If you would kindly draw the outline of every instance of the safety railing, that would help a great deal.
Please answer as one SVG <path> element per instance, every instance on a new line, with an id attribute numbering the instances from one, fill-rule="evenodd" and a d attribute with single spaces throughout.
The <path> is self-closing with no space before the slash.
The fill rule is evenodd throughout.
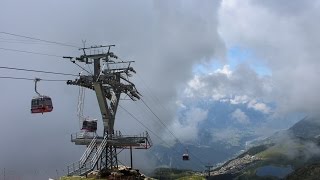
<path id="1" fill-rule="evenodd" d="M 107 144 L 108 136 L 106 135 L 98 148 L 91 161 L 91 165 L 93 169 L 94 168 L 99 159 L 99 158 L 101 155 Z"/>
<path id="2" fill-rule="evenodd" d="M 80 165 L 83 165 L 88 159 L 93 151 L 93 150 L 96 146 L 97 142 L 97 136 L 95 135 L 92 140 L 88 146 L 80 159 Z"/>

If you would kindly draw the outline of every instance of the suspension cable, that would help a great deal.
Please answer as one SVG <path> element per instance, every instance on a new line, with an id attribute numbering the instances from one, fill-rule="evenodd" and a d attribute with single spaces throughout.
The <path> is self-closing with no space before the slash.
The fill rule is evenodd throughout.
<path id="1" fill-rule="evenodd" d="M 66 73 L 54 72 L 47 71 L 37 70 L 30 69 L 18 68 L 11 67 L 1 66 L 0 66 L 0 69 L 4 69 L 15 70 L 21 71 L 36 72 L 43 73 L 52 74 L 61 75 L 76 76 L 80 76 L 78 75 Z"/>
<path id="2" fill-rule="evenodd" d="M 160 140 L 161 140 L 163 144 L 165 144 L 170 147 L 170 144 L 169 144 L 158 135 L 153 131 L 145 125 L 137 118 L 131 113 L 119 104 L 119 107 L 122 109 L 134 119 L 149 131 Z M 201 167 L 205 164 L 200 160 L 201 159 L 196 158 L 199 162 L 201 165 Z M 174 148 L 173 149 L 169 148 L 174 151 L 178 154 L 179 154 L 181 153 Z M 194 157 L 196 157 L 195 155 Z"/>
<path id="3" fill-rule="evenodd" d="M 1 50 L 9 51 L 18 52 L 31 54 L 42 55 L 47 56 L 58 57 L 60 58 L 64 56 L 62 56 L 56 55 L 44 53 L 29 51 L 21 50 L 17 49 L 13 49 L 0 47 Z"/>
<path id="4" fill-rule="evenodd" d="M 18 77 L 4 76 L 0 76 L 0 79 L 8 79 L 23 80 L 29 80 L 34 81 L 35 79 L 34 78 L 30 78 Z M 67 80 L 53 79 L 40 79 L 43 81 L 69 81 Z"/>
<path id="5" fill-rule="evenodd" d="M 7 32 L 0 32 L 2 34 L 10 35 L 13 36 L 20 37 L 24 38 L 29 39 L 40 41 L 48 43 L 56 44 L 58 45 L 70 47 L 79 48 L 78 46 L 68 44 L 59 42 L 46 40 L 32 37 L 21 35 L 16 34 Z"/>
<path id="6" fill-rule="evenodd" d="M 160 118 L 160 117 L 156 115 L 154 111 L 151 109 L 149 105 L 147 105 L 145 101 L 141 98 L 141 100 L 143 103 L 149 110 L 160 122 L 169 132 L 179 144 L 180 144 L 186 149 L 187 149 L 186 147 L 177 137 L 168 127 Z M 189 154 L 190 154 L 200 161 L 204 166 L 206 164 L 202 162 L 197 156 L 190 152 Z M 160 101 L 159 102 L 160 104 Z"/>

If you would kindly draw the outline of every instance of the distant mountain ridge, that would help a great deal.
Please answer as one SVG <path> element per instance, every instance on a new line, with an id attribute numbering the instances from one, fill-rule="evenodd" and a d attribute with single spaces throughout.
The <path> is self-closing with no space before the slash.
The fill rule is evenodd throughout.
<path id="1" fill-rule="evenodd" d="M 276 133 L 270 137 L 260 142 L 261 144 L 253 147 L 236 158 L 234 158 L 212 172 L 216 178 L 224 179 L 224 177 L 231 177 L 237 179 L 282 179 L 286 174 L 279 176 L 279 172 L 284 171 L 287 173 L 293 172 L 287 177 L 294 177 L 294 179 L 299 179 L 299 177 L 306 179 L 317 179 L 316 175 L 320 174 L 319 172 L 311 172 L 319 170 L 320 154 L 320 142 L 319 138 L 320 128 L 320 118 L 312 117 L 305 117 L 288 129 Z M 246 160 L 242 159 L 246 156 Z M 250 160 L 248 164 L 248 159 Z"/>
<path id="2" fill-rule="evenodd" d="M 305 118 L 295 124 L 290 128 L 289 127 L 288 132 L 292 133 L 295 137 L 309 139 L 315 138 L 319 137 L 320 133 L 320 119 L 313 117 L 305 117 Z"/>

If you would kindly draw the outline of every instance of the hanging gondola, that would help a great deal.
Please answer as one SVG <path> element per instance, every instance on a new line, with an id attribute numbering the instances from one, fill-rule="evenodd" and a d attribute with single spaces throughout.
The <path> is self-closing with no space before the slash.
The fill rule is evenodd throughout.
<path id="1" fill-rule="evenodd" d="M 88 132 L 96 132 L 97 128 L 97 120 L 93 120 L 89 121 L 90 120 L 84 120 L 82 124 L 82 129 L 80 130 L 84 130 Z"/>
<path id="2" fill-rule="evenodd" d="M 38 95 L 39 96 L 34 97 L 31 102 L 31 113 L 42 113 L 42 114 L 47 112 L 51 112 L 53 110 L 52 101 L 50 97 L 42 95 L 39 94 L 37 90 L 37 82 L 41 80 L 38 78 L 36 78 L 35 81 L 35 91 Z"/>
<path id="3" fill-rule="evenodd" d="M 185 152 L 182 156 L 182 160 L 184 161 L 188 161 L 189 159 L 188 149 L 186 149 L 186 154 Z"/>

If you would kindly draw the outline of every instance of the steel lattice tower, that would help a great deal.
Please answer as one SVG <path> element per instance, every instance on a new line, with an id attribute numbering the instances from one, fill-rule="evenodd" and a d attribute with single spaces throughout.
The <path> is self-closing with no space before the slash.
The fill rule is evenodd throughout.
<path id="1" fill-rule="evenodd" d="M 69 58 L 74 63 L 79 62 L 89 64 L 93 64 L 94 70 L 92 74 L 86 75 L 80 75 L 79 79 L 66 81 L 68 85 L 75 85 L 85 87 L 95 91 L 101 114 L 104 128 L 103 137 L 91 138 L 80 138 L 76 135 L 71 137 L 72 142 L 79 145 L 88 145 L 87 149 L 92 147 L 92 149 L 86 150 L 84 156 L 89 159 L 89 152 L 94 152 L 93 149 L 103 148 L 101 153 L 96 153 L 98 157 L 98 161 L 90 165 L 90 169 L 101 169 L 103 168 L 110 169 L 118 167 L 117 152 L 117 148 L 130 148 L 132 154 L 132 147 L 136 147 L 138 149 L 148 149 L 152 144 L 151 140 L 147 132 L 140 136 L 123 136 L 121 133 L 114 130 L 115 119 L 117 110 L 119 104 L 120 96 L 123 93 L 135 101 L 140 99 L 140 95 L 135 86 L 128 78 L 136 71 L 130 66 L 133 61 L 115 61 L 119 58 L 109 49 L 115 45 L 109 45 L 107 46 L 96 46 L 88 48 L 81 48 L 84 54 L 77 58 L 65 57 L 63 58 Z M 73 166 L 73 170 L 71 172 L 68 165 L 68 174 L 83 174 L 87 173 L 87 165 L 85 164 L 87 160 L 80 160 L 78 169 Z M 85 51 L 89 49 L 101 49 L 95 54 L 87 55 Z M 103 52 L 101 48 L 107 48 L 107 52 Z M 121 65 L 120 67 L 115 67 L 116 64 Z M 102 144 L 105 139 L 106 144 Z M 103 147 L 97 147 L 103 145 Z"/>

